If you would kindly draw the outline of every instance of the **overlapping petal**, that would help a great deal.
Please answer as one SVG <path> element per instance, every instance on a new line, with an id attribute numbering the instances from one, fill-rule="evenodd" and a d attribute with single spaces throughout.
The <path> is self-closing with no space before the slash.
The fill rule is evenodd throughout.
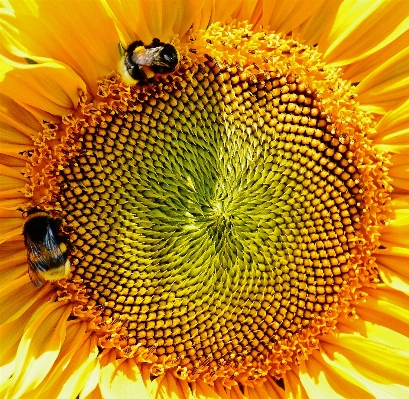
<path id="1" fill-rule="evenodd" d="M 321 367 L 327 367 L 326 376 L 338 376 L 338 385 L 344 377 L 343 385 L 338 388 L 343 397 L 391 397 L 405 399 L 409 394 L 409 388 L 406 383 L 408 378 L 406 372 L 409 360 L 407 349 L 394 346 L 394 342 L 387 343 L 369 339 L 360 335 L 348 333 L 341 333 L 325 336 L 321 345 L 321 353 L 313 353 L 313 357 L 321 364 L 315 368 L 315 373 L 322 375 Z M 311 371 L 312 367 L 309 360 L 306 366 L 310 377 L 314 375 Z M 304 384 L 305 379 L 300 373 L 300 378 Z M 312 389 L 316 388 L 311 384 Z"/>
<path id="2" fill-rule="evenodd" d="M 133 359 L 125 359 L 115 360 L 111 357 L 109 361 L 101 369 L 100 384 L 102 396 L 107 399 L 114 399 L 118 397 L 133 399 L 151 399 L 151 396 L 144 383 L 139 368 Z"/>
<path id="3" fill-rule="evenodd" d="M 359 96 L 359 100 L 364 109 L 375 113 L 384 114 L 391 110 L 396 108 L 403 104 L 409 97 L 409 47 L 404 49 L 384 63 L 363 79 L 357 87 L 357 92 Z"/>
<path id="4" fill-rule="evenodd" d="M 110 17 L 104 10 L 101 2 L 83 2 L 79 0 L 71 0 L 60 2 L 53 2 L 52 8 L 48 2 L 39 2 L 33 1 L 15 1 L 2 16 L 3 28 L 3 44 L 9 53 L 22 58 L 36 59 L 35 57 L 59 61 L 56 65 L 50 65 L 51 68 L 58 68 L 59 75 L 56 84 L 60 83 L 63 88 L 67 77 L 71 83 L 77 83 L 83 81 L 91 93 L 95 93 L 97 88 L 96 82 L 100 78 L 114 70 L 117 64 L 118 50 L 117 46 L 119 39 L 116 33 L 114 23 Z M 37 72 L 43 76 L 50 74 L 50 78 L 58 72 L 51 70 Z M 23 75 L 23 81 L 29 82 L 31 75 Z M 66 85 L 68 92 L 77 88 Z M 35 78 L 39 78 L 37 74 L 33 72 Z M 60 69 L 65 70 L 64 74 Z"/>
<path id="5" fill-rule="evenodd" d="M 47 303 L 42 306 L 33 314 L 26 327 L 17 350 L 14 370 L 9 382 L 9 389 L 7 390 L 5 398 L 16 399 L 22 397 L 27 393 L 38 387 L 42 382 L 45 374 L 51 370 L 58 355 L 65 338 L 67 319 L 71 311 L 71 307 L 59 302 L 54 303 Z M 28 374 L 31 378 L 25 378 Z"/>
<path id="6" fill-rule="evenodd" d="M 404 292 L 409 296 L 409 270 L 408 266 L 409 258 L 409 249 L 404 247 L 390 246 L 390 247 L 376 250 L 376 260 L 379 267 L 380 277 L 385 284 L 400 291 Z"/>
<path id="7" fill-rule="evenodd" d="M 385 151 L 401 154 L 409 154 L 409 99 L 400 106 L 391 110 L 380 120 L 376 126 L 376 134 L 370 138 L 374 139 L 373 144 Z"/>
<path id="8" fill-rule="evenodd" d="M 409 29 L 409 3 L 405 0 L 393 0 L 389 1 L 377 0 L 369 2 L 349 0 L 345 0 L 340 5 L 337 11 L 336 17 L 332 24 L 328 24 L 319 41 L 319 48 L 323 53 L 323 59 L 328 63 L 338 66 L 349 64 L 369 56 L 378 50 L 384 47 Z"/>

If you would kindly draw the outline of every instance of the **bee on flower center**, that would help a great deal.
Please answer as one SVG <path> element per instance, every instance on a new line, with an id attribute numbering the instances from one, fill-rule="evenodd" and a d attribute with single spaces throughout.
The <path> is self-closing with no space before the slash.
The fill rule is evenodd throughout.
<path id="1" fill-rule="evenodd" d="M 120 61 L 119 70 L 123 80 L 127 84 L 132 85 L 136 83 L 141 84 L 148 84 L 156 74 L 164 74 L 174 72 L 178 65 L 180 60 L 180 54 L 173 45 L 161 42 L 159 39 L 155 38 L 150 45 L 145 46 L 142 41 L 135 41 L 129 45 Z"/>
<path id="2" fill-rule="evenodd" d="M 28 215 L 23 228 L 24 241 L 27 248 L 28 271 L 31 281 L 36 287 L 40 287 L 45 281 L 53 281 L 61 279 L 67 276 L 70 270 L 70 263 L 68 257 L 68 249 L 66 244 L 60 234 L 61 219 L 52 217 L 49 213 L 34 207 L 28 211 Z"/>

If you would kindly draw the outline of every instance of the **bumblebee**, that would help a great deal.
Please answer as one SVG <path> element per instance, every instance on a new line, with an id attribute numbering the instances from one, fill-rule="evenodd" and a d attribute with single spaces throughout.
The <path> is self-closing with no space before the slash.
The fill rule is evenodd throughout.
<path id="1" fill-rule="evenodd" d="M 70 268 L 70 263 L 68 259 L 68 249 L 62 238 L 59 234 L 59 230 L 61 225 L 61 219 L 52 217 L 49 213 L 37 208 L 34 208 L 28 211 L 26 220 L 23 229 L 24 240 L 27 249 L 28 271 L 31 281 L 36 287 L 40 287 L 46 280 L 53 281 L 63 278 L 68 275 Z"/>
<path id="2" fill-rule="evenodd" d="M 123 81 L 130 85 L 137 83 L 140 84 L 148 84 L 156 74 L 164 74 L 174 72 L 178 65 L 180 60 L 179 53 L 173 45 L 161 42 L 159 39 L 155 38 L 150 45 L 146 47 L 142 41 L 136 41 L 130 44 L 125 51 L 124 55 L 121 59 L 119 68 Z"/>

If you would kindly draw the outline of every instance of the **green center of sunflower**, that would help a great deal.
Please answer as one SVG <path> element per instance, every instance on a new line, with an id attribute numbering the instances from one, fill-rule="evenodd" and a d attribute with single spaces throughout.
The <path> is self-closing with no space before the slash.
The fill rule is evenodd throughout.
<path id="1" fill-rule="evenodd" d="M 384 203 L 380 163 L 370 151 L 365 135 L 372 127 L 370 119 L 355 107 L 352 89 L 337 76 L 337 72 L 319 63 L 315 50 L 273 34 L 249 35 L 247 28 L 238 27 L 234 41 L 222 28 L 216 26 L 184 51 L 180 67 L 174 74 L 156 77 L 156 84 L 126 88 L 115 75 L 100 83 L 100 99 L 83 103 L 81 118 L 72 118 L 66 125 L 83 120 L 75 154 L 68 157 L 59 175 L 57 196 L 71 245 L 72 281 L 80 282 L 90 307 L 101 305 L 100 326 L 118 321 L 117 340 L 111 334 L 99 343 L 104 347 L 116 346 L 123 357 L 141 355 L 158 367 L 152 373 L 174 367 L 178 376 L 192 380 L 202 375 L 208 380 L 223 378 L 224 384 L 235 379 L 243 383 L 271 371 L 279 378 L 289 362 L 300 360 L 317 347 L 317 337 L 331 329 L 340 313 L 351 312 L 350 301 L 359 297 L 359 287 L 373 283 L 377 273 L 365 264 L 376 244 L 375 232 L 380 208 Z M 227 37 L 214 46 L 213 39 L 221 32 Z M 217 58 L 221 48 L 226 55 L 224 59 Z"/>

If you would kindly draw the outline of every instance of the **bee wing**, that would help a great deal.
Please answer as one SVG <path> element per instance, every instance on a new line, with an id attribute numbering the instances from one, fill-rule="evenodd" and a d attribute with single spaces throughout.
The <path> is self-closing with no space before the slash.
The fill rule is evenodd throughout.
<path id="1" fill-rule="evenodd" d="M 46 235 L 44 239 L 44 247 L 48 250 L 43 252 L 44 256 L 41 260 L 47 261 L 47 266 L 46 270 L 53 268 L 60 268 L 64 269 L 64 266 L 66 259 L 53 233 L 52 228 L 48 227 Z"/>
<path id="2" fill-rule="evenodd" d="M 38 270 L 34 263 L 29 259 L 28 258 L 28 263 L 29 265 L 28 270 L 29 276 L 34 286 L 39 287 L 41 287 L 45 281 L 40 275 L 39 276 Z"/>
<path id="3" fill-rule="evenodd" d="M 131 59 L 135 63 L 142 66 L 167 66 L 167 64 L 161 61 L 160 54 L 163 48 L 164 47 L 154 47 L 156 48 L 143 49 L 139 51 L 135 51 L 132 55 Z"/>

